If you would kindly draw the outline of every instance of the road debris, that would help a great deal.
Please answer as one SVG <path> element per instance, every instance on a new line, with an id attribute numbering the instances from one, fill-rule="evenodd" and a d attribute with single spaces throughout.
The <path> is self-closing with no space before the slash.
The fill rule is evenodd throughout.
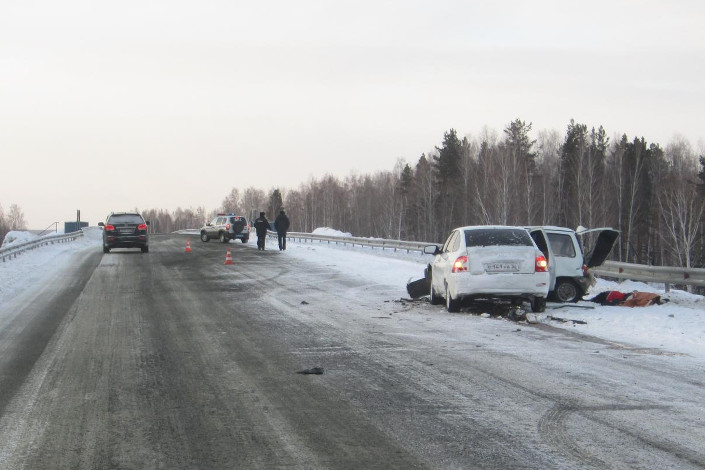
<path id="1" fill-rule="evenodd" d="M 297 374 L 302 374 L 309 375 L 313 374 L 314 375 L 321 375 L 324 373 L 324 369 L 321 367 L 315 367 L 313 368 L 307 369 L 299 371 L 297 371 Z"/>
<path id="2" fill-rule="evenodd" d="M 587 324 L 587 322 L 586 321 L 580 320 L 567 319 L 553 316 L 550 315 L 546 317 L 550 320 L 553 320 L 565 323 L 582 324 L 580 325 Z"/>
<path id="3" fill-rule="evenodd" d="M 424 277 L 413 281 L 410 279 L 407 283 L 406 288 L 409 295 L 412 299 L 416 299 L 425 296 L 429 296 L 430 289 L 428 279 Z"/>

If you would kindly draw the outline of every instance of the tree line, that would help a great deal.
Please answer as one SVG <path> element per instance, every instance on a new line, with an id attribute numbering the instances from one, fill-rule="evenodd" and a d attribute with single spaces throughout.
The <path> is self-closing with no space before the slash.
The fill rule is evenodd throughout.
<path id="1" fill-rule="evenodd" d="M 531 138 L 532 124 L 516 118 L 499 134 L 486 130 L 476 138 L 460 137 L 454 129 L 445 132 L 442 143 L 413 163 L 398 161 L 393 170 L 367 175 L 355 175 L 342 179 L 327 175 L 285 192 L 283 202 L 296 230 L 307 232 L 324 225 L 360 236 L 435 242 L 442 242 L 452 228 L 465 225 L 551 225 L 588 228 L 611 227 L 622 232 L 611 256 L 616 260 L 643 264 L 705 267 L 705 159 L 695 154 L 685 138 L 676 137 L 664 148 L 643 138 L 629 138 L 625 135 L 611 142 L 602 126 L 595 128 L 571 120 L 563 137 L 556 131 L 543 131 Z"/>
<path id="2" fill-rule="evenodd" d="M 393 169 L 370 174 L 355 174 L 342 178 L 330 175 L 310 179 L 296 188 L 264 190 L 252 187 L 241 191 L 235 187 L 224 197 L 221 207 L 209 212 L 203 207 L 170 211 L 151 209 L 142 212 L 152 222 L 151 231 L 163 233 L 199 227 L 218 212 L 234 212 L 254 219 L 262 209 L 272 220 L 282 207 L 287 209 L 294 231 L 310 232 L 319 227 L 329 227 L 358 236 L 433 242 L 442 242 L 452 228 L 467 225 L 551 225 L 588 228 L 611 227 L 622 232 L 611 255 L 614 260 L 644 264 L 705 267 L 705 159 L 696 153 L 684 138 L 676 137 L 664 148 L 643 138 L 629 138 L 625 134 L 611 142 L 603 126 L 593 127 L 570 120 L 564 135 L 554 130 L 539 131 L 532 139 L 532 124 L 516 118 L 499 133 L 485 128 L 477 137 L 460 137 L 454 128 L 445 132 L 441 143 L 415 162 L 397 161 Z"/>
<path id="3" fill-rule="evenodd" d="M 8 232 L 16 230 L 26 230 L 27 226 L 23 212 L 17 204 L 12 204 L 10 207 L 9 212 L 6 214 L 1 204 L 0 207 L 0 245 Z"/>

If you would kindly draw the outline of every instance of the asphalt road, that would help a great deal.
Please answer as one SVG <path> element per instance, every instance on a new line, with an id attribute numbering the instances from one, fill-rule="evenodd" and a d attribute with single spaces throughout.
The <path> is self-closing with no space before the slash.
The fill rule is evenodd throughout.
<path id="1" fill-rule="evenodd" d="M 544 327 L 483 319 L 467 313 L 456 314 L 474 326 L 473 335 L 463 335 L 447 326 L 449 314 L 427 304 L 400 302 L 383 288 L 342 274 L 327 266 L 308 264 L 276 250 L 262 252 L 238 242 L 230 244 L 235 264 L 224 265 L 225 247 L 217 242 L 203 243 L 192 237 L 193 253 L 184 253 L 184 236 L 154 236 L 148 255 L 135 250 L 85 251 L 50 284 L 31 287 L 0 310 L 0 469 L 346 469 L 475 468 L 606 469 L 705 468 L 705 375 L 703 364 L 693 359 L 617 345 Z M 296 373 L 314 367 L 323 367 L 323 375 Z"/>

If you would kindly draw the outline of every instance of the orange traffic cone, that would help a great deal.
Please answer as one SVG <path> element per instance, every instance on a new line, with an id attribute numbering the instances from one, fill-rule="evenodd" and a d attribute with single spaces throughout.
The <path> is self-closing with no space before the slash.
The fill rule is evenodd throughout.
<path id="1" fill-rule="evenodd" d="M 233 264 L 232 256 L 230 247 L 227 247 L 226 258 L 224 263 L 225 265 L 229 265 Z"/>
<path id="2" fill-rule="evenodd" d="M 185 252 L 190 253 L 191 251 L 190 240 L 191 239 L 187 238 L 186 243 Z"/>

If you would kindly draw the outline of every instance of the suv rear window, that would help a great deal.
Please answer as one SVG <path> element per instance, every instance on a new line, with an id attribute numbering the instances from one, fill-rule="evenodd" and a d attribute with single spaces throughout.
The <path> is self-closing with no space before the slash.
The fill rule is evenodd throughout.
<path id="1" fill-rule="evenodd" d="M 491 246 L 533 246 L 532 240 L 528 232 L 522 229 L 478 229 L 474 230 L 465 230 L 466 247 Z"/>
<path id="2" fill-rule="evenodd" d="M 554 254 L 557 256 L 574 258 L 576 255 L 575 249 L 572 238 L 569 235 L 563 234 L 548 233 L 548 237 Z"/>
<path id="3" fill-rule="evenodd" d="M 110 216 L 108 222 L 111 224 L 125 224 L 123 223 L 132 224 L 140 224 L 145 223 L 143 219 L 140 215 L 136 214 L 117 214 Z"/>

